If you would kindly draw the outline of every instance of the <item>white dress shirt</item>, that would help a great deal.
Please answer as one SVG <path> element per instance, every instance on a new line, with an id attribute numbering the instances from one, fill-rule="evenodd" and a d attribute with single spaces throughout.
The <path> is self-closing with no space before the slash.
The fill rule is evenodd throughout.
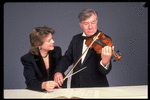
<path id="1" fill-rule="evenodd" d="M 86 44 L 85 43 L 86 39 L 83 40 L 83 44 L 82 55 L 87 48 Z M 88 49 L 82 57 L 81 62 L 82 64 L 83 62 L 88 51 Z M 109 62 L 105 67 L 102 63 L 102 59 L 100 62 L 100 64 L 107 70 L 109 66 Z M 82 36 L 86 36 L 84 32 L 83 32 Z"/>

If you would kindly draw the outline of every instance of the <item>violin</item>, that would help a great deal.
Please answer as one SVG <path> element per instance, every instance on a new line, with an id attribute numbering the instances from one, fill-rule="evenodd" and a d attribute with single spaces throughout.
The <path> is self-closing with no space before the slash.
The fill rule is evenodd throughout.
<path id="1" fill-rule="evenodd" d="M 111 39 L 106 37 L 102 32 L 103 31 L 97 31 L 94 35 L 87 38 L 85 43 L 88 47 L 90 45 L 94 38 L 98 35 L 99 35 L 97 39 L 95 39 L 95 42 L 89 47 L 92 48 L 99 54 L 100 54 L 103 47 L 106 46 L 112 46 L 112 42 Z M 113 61 L 119 60 L 117 61 L 121 61 L 121 55 L 120 57 L 121 53 L 120 55 L 118 54 L 117 53 L 120 51 L 116 51 L 118 52 L 116 53 L 115 51 L 112 51 L 113 56 L 117 59 Z"/>

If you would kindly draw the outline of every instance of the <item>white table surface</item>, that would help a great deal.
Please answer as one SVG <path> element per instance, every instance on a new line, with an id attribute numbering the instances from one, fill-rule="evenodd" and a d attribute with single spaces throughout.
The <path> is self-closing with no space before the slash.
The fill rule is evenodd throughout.
<path id="1" fill-rule="evenodd" d="M 141 85 L 137 86 L 124 86 L 108 87 L 102 87 L 96 88 L 98 87 L 88 88 L 74 88 L 58 89 L 54 89 L 53 92 L 48 93 L 44 92 L 32 91 L 33 90 L 23 89 L 4 89 L 3 93 L 3 97 L 6 99 L 7 98 L 54 98 L 58 97 L 63 96 L 70 98 L 74 96 L 76 97 L 87 98 L 148 98 L 148 85 Z"/>

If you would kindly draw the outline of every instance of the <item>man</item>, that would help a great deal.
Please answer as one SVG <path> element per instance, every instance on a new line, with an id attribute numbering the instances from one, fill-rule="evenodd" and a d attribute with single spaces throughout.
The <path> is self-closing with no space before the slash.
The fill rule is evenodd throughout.
<path id="1" fill-rule="evenodd" d="M 85 53 L 80 61 L 76 66 L 73 71 L 74 72 L 75 72 L 86 66 L 87 66 L 87 68 L 76 74 L 72 76 L 71 83 L 71 88 L 88 87 L 107 87 L 109 86 L 106 75 L 110 72 L 111 68 L 112 68 L 111 63 L 112 50 L 114 50 L 114 47 L 111 48 L 110 46 L 106 46 L 102 49 L 101 54 L 97 54 L 93 49 L 90 49 Z M 81 11 L 78 17 L 80 22 L 79 23 L 80 26 L 83 31 L 83 33 L 78 34 L 73 37 L 68 49 L 65 53 L 65 54 L 57 65 L 54 77 L 54 81 L 58 83 L 59 83 L 60 86 L 62 86 L 63 82 L 62 80 L 64 75 L 64 71 L 72 64 L 75 64 L 87 47 L 85 44 L 86 39 L 83 38 L 83 36 L 89 37 L 93 35 L 98 31 L 97 26 L 98 20 L 98 16 L 97 12 L 91 9 L 85 9 Z M 109 38 L 106 34 L 105 36 Z"/>

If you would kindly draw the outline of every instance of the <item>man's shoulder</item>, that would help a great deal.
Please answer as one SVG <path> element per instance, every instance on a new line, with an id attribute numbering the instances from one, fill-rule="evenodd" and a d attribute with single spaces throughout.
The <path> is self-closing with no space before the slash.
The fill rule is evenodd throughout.
<path id="1" fill-rule="evenodd" d="M 108 38 L 111 39 L 112 42 L 112 40 L 111 37 L 103 33 L 107 39 Z"/>
<path id="2" fill-rule="evenodd" d="M 81 38 L 83 33 L 79 33 L 79 34 L 73 36 L 73 38 Z"/>

